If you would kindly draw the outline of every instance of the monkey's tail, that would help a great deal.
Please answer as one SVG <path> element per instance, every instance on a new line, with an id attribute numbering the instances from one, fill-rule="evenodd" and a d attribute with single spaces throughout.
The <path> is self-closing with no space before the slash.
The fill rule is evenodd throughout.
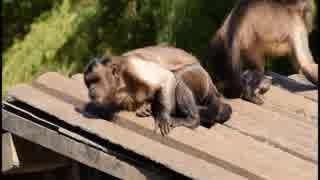
<path id="1" fill-rule="evenodd" d="M 227 47 L 228 65 L 228 69 L 230 70 L 226 72 L 229 73 L 229 82 L 226 89 L 226 93 L 228 97 L 232 98 L 236 98 L 240 97 L 242 92 L 241 79 L 242 65 L 240 57 L 240 52 L 239 41 L 238 43 L 235 39 L 231 41 Z"/>

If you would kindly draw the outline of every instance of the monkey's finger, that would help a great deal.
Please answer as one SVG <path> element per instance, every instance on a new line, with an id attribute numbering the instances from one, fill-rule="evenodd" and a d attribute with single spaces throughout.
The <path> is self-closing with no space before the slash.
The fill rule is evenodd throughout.
<path id="1" fill-rule="evenodd" d="M 165 134 L 164 132 L 164 128 L 161 122 L 160 127 L 160 131 L 162 136 L 166 135 Z"/>
<path id="2" fill-rule="evenodd" d="M 165 136 L 167 134 L 166 129 L 166 122 L 164 121 L 160 123 L 160 129 L 162 136 Z"/>
<path id="3" fill-rule="evenodd" d="M 164 129 L 165 135 L 169 134 L 169 133 L 171 129 L 171 124 L 167 121 L 165 121 L 164 124 Z"/>
<path id="4" fill-rule="evenodd" d="M 169 133 L 171 129 L 171 124 L 167 122 L 166 125 L 166 135 L 169 134 Z"/>

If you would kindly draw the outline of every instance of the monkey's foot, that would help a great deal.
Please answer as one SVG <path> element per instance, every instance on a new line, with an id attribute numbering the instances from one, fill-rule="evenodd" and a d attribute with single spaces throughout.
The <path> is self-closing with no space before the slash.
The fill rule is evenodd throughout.
<path id="1" fill-rule="evenodd" d="M 262 105 L 264 102 L 264 101 L 261 94 L 258 93 L 257 95 L 255 92 L 255 94 L 248 96 L 249 95 L 243 96 L 242 95 L 242 99 L 243 99 L 258 105 Z"/>
<path id="2" fill-rule="evenodd" d="M 220 109 L 215 118 L 215 121 L 219 123 L 223 123 L 229 119 L 232 113 L 232 109 L 230 105 L 226 104 L 222 104 Z"/>
<path id="3" fill-rule="evenodd" d="M 139 109 L 136 110 L 136 116 L 141 117 L 148 117 L 152 115 L 151 106 L 150 104 L 146 104 L 142 105 Z"/>
<path id="4" fill-rule="evenodd" d="M 261 94 L 261 95 L 266 93 L 270 88 L 272 84 L 272 80 L 268 78 L 264 77 L 264 78 L 260 83 L 256 89 L 255 92 L 255 94 Z"/>

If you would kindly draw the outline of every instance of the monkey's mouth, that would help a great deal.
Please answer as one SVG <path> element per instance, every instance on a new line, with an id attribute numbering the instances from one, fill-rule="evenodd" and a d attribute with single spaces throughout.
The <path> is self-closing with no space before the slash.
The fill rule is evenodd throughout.
<path id="1" fill-rule="evenodd" d="M 114 115 L 114 111 L 111 109 L 107 107 L 100 104 L 92 103 L 94 102 L 90 102 L 85 105 L 85 106 L 80 109 L 81 108 L 77 108 L 77 111 L 81 113 L 83 115 L 88 118 L 99 118 L 109 120 L 113 120 Z"/>
<path id="2" fill-rule="evenodd" d="M 97 107 L 103 107 L 107 108 L 111 107 L 110 108 L 114 106 L 114 102 L 113 104 L 112 102 L 107 99 L 109 98 L 90 98 L 90 104 L 92 104 Z"/>

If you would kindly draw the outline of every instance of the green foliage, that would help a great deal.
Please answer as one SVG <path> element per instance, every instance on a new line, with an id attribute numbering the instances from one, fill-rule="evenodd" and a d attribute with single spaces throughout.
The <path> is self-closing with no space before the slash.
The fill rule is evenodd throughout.
<path id="1" fill-rule="evenodd" d="M 56 57 L 59 53 L 72 38 L 77 35 L 78 32 L 82 30 L 83 26 L 87 26 L 96 15 L 98 2 L 94 1 L 90 1 L 90 3 L 84 3 L 74 2 L 70 0 L 64 0 L 63 3 L 56 7 L 48 14 L 39 17 L 41 20 L 32 23 L 30 32 L 25 37 L 23 41 L 17 42 L 6 51 L 3 56 L 4 61 L 3 78 L 4 87 L 2 92 L 10 85 L 21 82 L 30 81 L 32 77 L 42 72 L 50 70 L 62 70 L 56 67 L 68 67 L 64 69 L 68 71 L 74 66 L 75 61 L 71 63 L 65 62 L 61 58 L 59 64 Z M 84 53 L 78 49 L 77 49 L 80 53 Z"/>
<path id="2" fill-rule="evenodd" d="M 2 44 L 3 50 L 5 50 L 15 41 L 21 40 L 24 36 L 24 35 L 30 31 L 30 25 L 38 16 L 44 12 L 50 10 L 54 6 L 55 2 L 57 3 L 60 1 L 48 0 L 45 1 L 41 0 L 25 0 L 21 1 L 17 0 L 4 0 L 2 4 L 1 19 L 2 17 L 2 27 L 4 27 L 2 33 L 2 39 L 3 37 Z"/>
<path id="3" fill-rule="evenodd" d="M 2 17 L 4 30 L 2 34 L 3 40 L 3 84 L 4 90 L 17 83 L 28 82 L 41 73 L 48 71 L 58 71 L 67 75 L 81 71 L 91 56 L 100 56 L 106 53 L 111 54 L 120 54 L 128 50 L 156 44 L 168 44 L 184 49 L 200 58 L 203 64 L 207 65 L 208 42 L 216 30 L 221 24 L 232 7 L 235 0 L 218 1 L 208 0 L 199 1 L 195 0 L 88 0 L 26 0 L 22 1 L 16 0 L 3 0 Z M 286 74 L 293 73 L 287 61 L 271 61 L 267 63 L 267 68 Z M 315 53 L 319 53 L 319 44 L 315 40 L 319 35 L 318 29 L 311 34 L 311 47 Z M 318 58 L 320 54 L 315 54 Z"/>

